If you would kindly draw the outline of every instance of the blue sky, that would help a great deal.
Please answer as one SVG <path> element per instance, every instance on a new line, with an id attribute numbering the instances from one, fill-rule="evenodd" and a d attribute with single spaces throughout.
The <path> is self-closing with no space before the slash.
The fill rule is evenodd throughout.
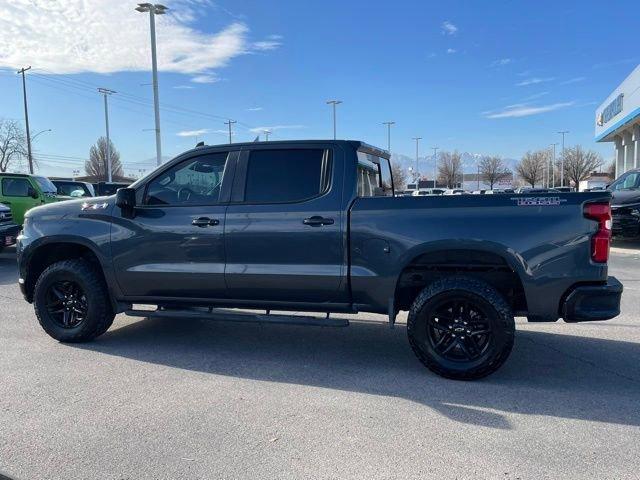
<path id="1" fill-rule="evenodd" d="M 538 1 L 446 2 L 414 1 L 377 2 L 325 0 L 321 2 L 166 0 L 173 14 L 160 19 L 158 49 L 161 57 L 160 90 L 163 155 L 173 156 L 203 140 L 210 144 L 226 142 L 224 118 L 238 119 L 236 140 L 251 141 L 262 126 L 273 130 L 272 139 L 325 138 L 332 136 L 331 111 L 324 101 L 335 97 L 345 102 L 338 107 L 338 135 L 386 147 L 385 121 L 393 119 L 392 151 L 414 156 L 413 136 L 421 136 L 423 153 L 429 147 L 519 158 L 526 150 L 544 148 L 559 140 L 558 130 L 570 130 L 567 142 L 595 149 L 608 159 L 612 154 L 612 145 L 593 143 L 594 110 L 640 61 L 633 45 L 637 22 L 632 14 L 638 5 L 620 0 L 614 7 L 590 1 L 562 2 Z M 49 128 L 35 142 L 43 173 L 68 175 L 87 158 L 90 145 L 104 132 L 103 102 L 94 87 L 103 86 L 119 92 L 110 98 L 111 137 L 120 152 L 127 173 L 152 168 L 155 154 L 148 32 L 148 17 L 133 10 L 136 2 L 59 0 L 54 8 L 44 0 L 0 0 L 0 117 L 23 120 L 21 83 L 14 70 L 25 64 L 34 66 L 28 77 L 29 104 L 32 133 Z"/>

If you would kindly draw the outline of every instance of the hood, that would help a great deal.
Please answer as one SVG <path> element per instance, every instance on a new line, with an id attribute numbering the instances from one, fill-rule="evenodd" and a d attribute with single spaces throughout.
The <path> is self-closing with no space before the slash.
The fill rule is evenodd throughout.
<path id="1" fill-rule="evenodd" d="M 42 205 L 28 210 L 25 215 L 25 219 L 59 219 L 70 215 L 74 216 L 78 216 L 83 213 L 94 212 L 109 212 L 111 208 L 115 203 L 115 196 L 109 197 L 96 197 L 76 199 L 55 202 Z"/>
<path id="2" fill-rule="evenodd" d="M 628 205 L 632 204 L 636 204 L 640 203 L 640 189 L 635 189 L 633 190 L 617 190 L 612 192 L 612 198 L 611 202 L 612 206 Z"/>

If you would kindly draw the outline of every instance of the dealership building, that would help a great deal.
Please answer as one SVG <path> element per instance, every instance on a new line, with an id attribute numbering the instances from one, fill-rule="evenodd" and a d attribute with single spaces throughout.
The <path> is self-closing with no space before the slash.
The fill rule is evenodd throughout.
<path id="1" fill-rule="evenodd" d="M 595 141 L 600 142 L 613 142 L 615 151 L 615 174 L 616 178 L 625 172 L 633 168 L 640 168 L 640 64 L 609 96 L 596 110 Z"/>

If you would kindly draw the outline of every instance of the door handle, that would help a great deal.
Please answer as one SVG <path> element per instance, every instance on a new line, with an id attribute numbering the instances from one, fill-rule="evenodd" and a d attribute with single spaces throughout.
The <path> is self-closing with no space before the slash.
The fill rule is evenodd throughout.
<path id="1" fill-rule="evenodd" d="M 219 224 L 219 220 L 206 217 L 200 217 L 191 221 L 192 225 L 197 226 L 202 228 L 210 226 L 215 226 Z"/>
<path id="2" fill-rule="evenodd" d="M 330 225 L 334 224 L 334 219 L 330 218 L 326 218 L 319 216 L 311 216 L 313 217 L 306 218 L 303 220 L 303 224 L 311 226 L 319 226 Z"/>

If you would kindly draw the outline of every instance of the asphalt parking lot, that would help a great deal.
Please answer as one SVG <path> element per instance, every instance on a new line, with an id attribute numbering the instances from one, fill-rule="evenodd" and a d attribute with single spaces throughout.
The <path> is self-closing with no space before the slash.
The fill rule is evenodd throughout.
<path id="1" fill-rule="evenodd" d="M 408 347 L 404 322 L 391 332 L 378 316 L 358 315 L 349 328 L 304 327 L 175 320 L 149 320 L 118 316 L 111 330 L 91 344 L 60 345 L 40 330 L 31 307 L 20 296 L 13 252 L 0 253 L 0 470 L 18 479 L 49 479 L 344 478 L 638 479 L 640 470 L 640 251 L 630 244 L 615 244 L 609 269 L 625 286 L 622 315 L 610 321 L 585 324 L 528 324 L 519 319 L 516 345 L 508 363 L 493 376 L 478 382 L 458 382 L 441 379 L 422 367 Z"/>

